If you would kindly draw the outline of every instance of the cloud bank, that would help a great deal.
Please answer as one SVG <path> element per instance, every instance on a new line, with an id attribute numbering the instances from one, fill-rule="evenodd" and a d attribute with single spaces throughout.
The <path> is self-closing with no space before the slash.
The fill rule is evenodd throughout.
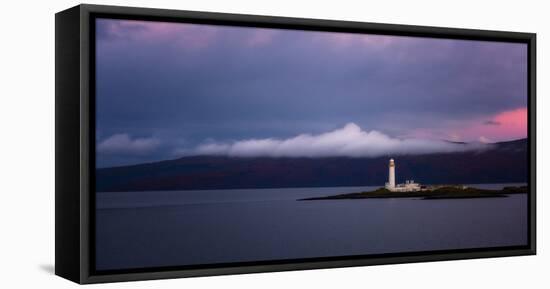
<path id="1" fill-rule="evenodd" d="M 160 140 L 153 138 L 137 138 L 133 139 L 127 134 L 115 134 L 99 143 L 96 150 L 100 153 L 111 154 L 136 155 L 142 155 L 150 153 L 156 149 L 160 144 Z"/>
<path id="2" fill-rule="evenodd" d="M 237 141 L 229 143 L 218 143 L 214 142 L 200 145 L 195 149 L 195 154 L 202 155 L 219 155 L 241 157 L 372 157 L 417 154 L 442 153 L 484 149 L 487 145 L 480 144 L 464 144 L 438 140 L 416 139 L 412 138 L 404 139 L 393 138 L 378 131 L 364 131 L 354 123 L 348 123 L 342 128 L 316 135 L 306 134 L 301 134 L 295 137 L 284 139 L 269 138 L 263 139 L 252 139 Z"/>

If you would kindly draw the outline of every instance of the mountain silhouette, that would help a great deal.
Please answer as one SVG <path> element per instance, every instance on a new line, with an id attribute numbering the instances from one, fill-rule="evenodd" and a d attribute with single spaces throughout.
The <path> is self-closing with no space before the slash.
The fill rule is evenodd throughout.
<path id="1" fill-rule="evenodd" d="M 482 150 L 432 154 L 353 158 L 349 157 L 322 157 L 318 158 L 296 157 L 239 157 L 217 156 L 189 156 L 176 159 L 143 164 L 96 169 L 96 191 L 135 191 L 180 190 L 231 189 L 255 188 L 307 187 L 366 186 L 383 186 L 387 179 L 389 158 L 394 157 L 396 164 L 396 178 L 399 183 L 412 179 L 423 184 L 458 184 L 527 182 L 528 174 L 528 145 L 527 138 L 513 141 L 495 143 Z"/>

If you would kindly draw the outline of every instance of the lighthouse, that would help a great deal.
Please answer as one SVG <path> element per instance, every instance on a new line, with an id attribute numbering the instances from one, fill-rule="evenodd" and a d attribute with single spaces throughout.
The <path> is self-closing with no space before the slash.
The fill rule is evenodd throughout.
<path id="1" fill-rule="evenodd" d="M 421 191 L 422 189 L 421 185 L 418 183 L 416 183 L 412 180 L 408 180 L 403 184 L 396 184 L 395 173 L 395 164 L 394 159 L 390 159 L 389 162 L 389 172 L 388 181 L 385 185 L 386 189 L 392 192 L 412 192 Z"/>
<path id="2" fill-rule="evenodd" d="M 395 188 L 395 166 L 394 159 L 390 159 L 389 164 L 389 175 L 387 187 L 392 189 Z"/>

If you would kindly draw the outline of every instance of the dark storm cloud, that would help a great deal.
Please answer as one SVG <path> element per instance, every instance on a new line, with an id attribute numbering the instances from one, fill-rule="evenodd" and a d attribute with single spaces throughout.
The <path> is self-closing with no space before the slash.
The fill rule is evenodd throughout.
<path id="1" fill-rule="evenodd" d="M 173 157 L 173 152 L 190 151 L 206 142 L 228 142 L 248 139 L 287 138 L 306 133 L 317 134 L 337 129 L 352 121 L 365 130 L 377 130 L 393 136 L 413 136 L 419 128 L 441 138 L 449 138 L 450 132 L 463 127 L 482 123 L 502 112 L 526 107 L 526 47 L 522 44 L 314 32 L 111 20 L 99 20 L 97 27 L 97 125 L 99 142 L 120 134 L 132 139 L 159 139 L 158 147 L 142 159 L 152 160 Z M 99 163 L 107 165 L 124 162 L 106 155 L 99 155 Z"/>

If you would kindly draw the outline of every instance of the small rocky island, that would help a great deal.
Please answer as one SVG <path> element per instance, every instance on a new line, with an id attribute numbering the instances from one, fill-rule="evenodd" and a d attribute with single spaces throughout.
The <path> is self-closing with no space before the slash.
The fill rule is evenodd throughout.
<path id="1" fill-rule="evenodd" d="M 375 190 L 371 191 L 333 195 L 331 196 L 307 198 L 298 200 L 323 200 L 346 199 L 384 198 L 410 198 L 433 199 L 447 199 L 470 198 L 483 198 L 506 197 L 510 194 L 528 193 L 528 186 L 515 186 L 505 187 L 501 189 L 484 189 L 469 187 L 462 185 L 437 185 L 427 186 L 417 183 L 412 180 L 408 180 L 403 184 L 396 184 L 395 169 L 396 167 L 394 159 L 390 159 L 389 164 L 389 170 L 388 181 L 383 188 L 379 188 Z"/>
<path id="2" fill-rule="evenodd" d="M 301 200 L 324 200 L 347 199 L 385 198 L 409 198 L 432 199 L 448 199 L 471 198 L 482 198 L 505 197 L 511 194 L 519 194 L 528 192 L 527 186 L 511 187 L 505 187 L 499 190 L 480 189 L 471 187 L 457 186 L 452 186 L 440 186 L 428 187 L 422 190 L 416 191 L 393 192 L 385 188 L 381 188 L 371 191 L 353 193 L 341 194 L 329 196 L 300 199 Z"/>

